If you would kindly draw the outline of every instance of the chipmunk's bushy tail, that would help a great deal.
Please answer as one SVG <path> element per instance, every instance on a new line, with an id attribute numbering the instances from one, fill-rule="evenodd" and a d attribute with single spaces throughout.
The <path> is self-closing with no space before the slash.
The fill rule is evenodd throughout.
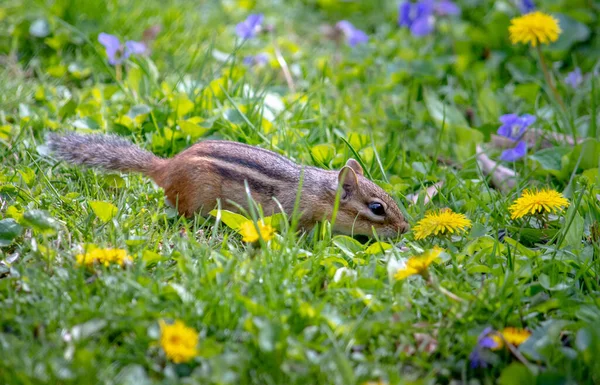
<path id="1" fill-rule="evenodd" d="M 60 159 L 72 164 L 101 168 L 101 169 L 125 172 L 140 172 L 152 176 L 165 160 L 139 147 L 127 140 L 114 135 L 106 135 L 98 134 L 84 135 L 72 133 L 63 135 L 51 133 L 47 137 L 47 143 L 51 151 Z"/>

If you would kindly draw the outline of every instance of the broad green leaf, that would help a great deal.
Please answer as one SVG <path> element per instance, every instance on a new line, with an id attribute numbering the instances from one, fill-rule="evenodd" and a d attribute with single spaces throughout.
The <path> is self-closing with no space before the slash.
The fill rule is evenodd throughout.
<path id="1" fill-rule="evenodd" d="M 194 109 L 194 104 L 188 97 L 185 93 L 178 93 L 175 98 L 171 101 L 171 106 L 176 112 L 176 117 L 180 118 L 189 113 Z"/>
<path id="2" fill-rule="evenodd" d="M 23 181 L 26 185 L 31 187 L 36 178 L 35 171 L 32 169 L 28 167 L 24 167 L 24 168 L 18 170 L 19 173 Z"/>
<path id="3" fill-rule="evenodd" d="M 541 274 L 538 279 L 539 284 L 545 289 L 549 291 L 561 291 L 569 289 L 572 285 L 572 281 L 563 279 L 562 281 L 558 282 L 552 282 L 552 279 L 546 274 Z"/>
<path id="4" fill-rule="evenodd" d="M 153 251 L 149 250 L 144 250 L 142 254 L 142 259 L 146 264 L 147 265 L 152 265 L 164 260 L 165 260 L 169 259 Z"/>
<path id="5" fill-rule="evenodd" d="M 319 163 L 324 164 L 328 164 L 333 158 L 335 154 L 335 147 L 330 144 L 320 144 L 312 147 L 311 149 L 311 153 L 314 159 Z"/>
<path id="6" fill-rule="evenodd" d="M 582 216 L 577 212 L 575 212 L 574 217 L 566 234 L 565 239 L 565 244 L 574 249 L 579 249 L 582 245 L 583 236 L 584 232 L 584 220 Z"/>
<path id="7" fill-rule="evenodd" d="M 529 245 L 532 245 L 539 242 L 547 240 L 554 236 L 557 233 L 558 229 L 548 228 L 539 229 L 531 228 L 520 228 L 513 226 L 508 226 L 509 230 L 519 236 L 519 241 L 523 242 Z"/>
<path id="8" fill-rule="evenodd" d="M 531 384 L 535 383 L 535 377 L 531 372 L 526 366 L 522 364 L 517 362 L 513 362 L 503 370 L 498 380 L 498 385 L 514 385 Z"/>
<path id="9" fill-rule="evenodd" d="M 101 221 L 105 223 L 109 221 L 117 215 L 118 209 L 116 206 L 109 202 L 97 201 L 90 201 L 89 204 L 95 214 Z"/>
<path id="10" fill-rule="evenodd" d="M 360 134 L 352 132 L 352 133 L 348 134 L 347 140 L 350 145 L 357 151 L 362 149 L 370 144 L 370 140 L 368 135 L 362 134 Z"/>
<path id="11" fill-rule="evenodd" d="M 454 107 L 443 103 L 436 95 L 433 91 L 426 89 L 424 95 L 425 103 L 431 117 L 440 129 L 444 124 L 446 129 L 453 127 L 468 127 L 468 123 L 462 113 Z"/>
<path id="12" fill-rule="evenodd" d="M 277 213 L 267 217 L 264 217 L 263 220 L 266 225 L 270 225 L 275 228 L 280 229 L 282 228 L 284 223 L 286 219 L 285 215 L 281 213 Z"/>
<path id="13" fill-rule="evenodd" d="M 500 115 L 500 110 L 501 108 L 497 100 L 499 100 L 494 93 L 490 88 L 487 87 L 480 90 L 477 99 L 477 107 L 482 118 L 483 122 L 488 123 L 494 122 L 495 123 Z"/>
<path id="14" fill-rule="evenodd" d="M 587 169 L 596 168 L 600 166 L 600 142 L 593 138 L 587 138 L 584 142 L 575 147 L 573 151 L 570 156 L 569 164 L 574 168 L 580 158 L 579 167 L 581 169 Z"/>
<path id="15" fill-rule="evenodd" d="M 104 186 L 115 188 L 121 188 L 125 186 L 125 181 L 122 177 L 117 174 L 106 174 L 101 177 Z"/>
<path id="16" fill-rule="evenodd" d="M 44 210 L 35 209 L 27 211 L 23 215 L 23 224 L 27 225 L 31 227 L 35 230 L 43 233 L 50 234 L 55 234 L 60 227 L 59 223 Z"/>
<path id="17" fill-rule="evenodd" d="M 356 240 L 348 236 L 342 235 L 338 235 L 333 238 L 332 242 L 345 254 L 349 257 L 354 257 L 355 255 L 363 250 L 363 245 Z"/>
<path id="18" fill-rule="evenodd" d="M 10 245 L 14 239 L 21 235 L 23 228 L 15 220 L 10 218 L 0 220 L 0 247 L 2 247 Z"/>
<path id="19" fill-rule="evenodd" d="M 516 250 L 523 255 L 531 258 L 536 256 L 538 253 L 526 247 L 520 243 L 513 239 L 509 237 L 505 237 L 504 242 L 510 245 L 512 250 Z M 523 229 L 521 229 L 511 228 L 512 231 L 519 231 Z"/>
<path id="20" fill-rule="evenodd" d="M 196 124 L 198 121 L 198 119 L 188 119 L 186 120 L 177 120 L 177 124 L 178 124 L 182 132 L 189 136 L 193 141 L 203 136 L 209 130 Z M 201 122 L 201 117 L 200 120 Z"/>
<path id="21" fill-rule="evenodd" d="M 492 271 L 490 267 L 485 265 L 477 264 L 476 265 L 472 265 L 468 267 L 466 271 L 469 275 L 476 274 L 490 274 Z"/>
<path id="22" fill-rule="evenodd" d="M 75 120 L 72 124 L 75 128 L 82 130 L 96 130 L 100 129 L 100 126 L 92 117 L 88 116 L 81 119 L 79 119 Z"/>
<path id="23" fill-rule="evenodd" d="M 145 369 L 142 365 L 136 364 L 130 364 L 121 369 L 115 378 L 116 383 L 123 385 L 151 385 L 152 383 L 147 374 Z"/>
<path id="24" fill-rule="evenodd" d="M 562 13 L 554 14 L 558 19 L 562 31 L 569 31 L 566 33 L 561 33 L 558 40 L 548 47 L 550 50 L 559 51 L 565 51 L 570 49 L 575 43 L 586 41 L 591 33 L 589 27 L 582 23 Z"/>
<path id="25" fill-rule="evenodd" d="M 484 139 L 486 142 L 491 140 L 491 135 L 496 133 L 499 126 L 495 123 L 488 123 L 483 125 L 475 128 L 484 135 Z"/>
<path id="26" fill-rule="evenodd" d="M 394 246 L 388 243 L 382 242 L 376 242 L 368 247 L 364 252 L 365 253 L 370 255 L 383 253 L 387 250 L 391 250 Z"/>
<path id="27" fill-rule="evenodd" d="M 238 231 L 242 223 L 248 221 L 249 219 L 240 214 L 236 213 L 226 210 L 220 210 L 214 209 L 209 214 L 217 218 L 227 226 L 232 229 Z"/>
<path id="28" fill-rule="evenodd" d="M 537 83 L 523 83 L 515 86 L 514 96 L 519 97 L 532 104 L 534 104 L 536 100 L 539 95 L 540 87 Z"/>
<path id="29" fill-rule="evenodd" d="M 582 177 L 586 179 L 587 179 L 588 183 L 592 184 L 597 186 L 600 185 L 600 168 L 595 168 L 586 170 L 582 173 Z"/>
<path id="30" fill-rule="evenodd" d="M 138 66 L 132 65 L 128 70 L 127 74 L 127 78 L 126 82 L 129 88 L 139 94 L 140 90 L 140 86 L 142 79 L 142 75 L 143 77 L 142 71 Z"/>
<path id="31" fill-rule="evenodd" d="M 530 155 L 529 159 L 537 161 L 544 170 L 556 170 L 560 171 L 562 167 L 562 156 L 573 150 L 567 147 L 554 147 L 552 148 L 542 149 L 534 154 Z"/>
<path id="32" fill-rule="evenodd" d="M 445 130 L 444 140 L 454 144 L 454 151 L 457 158 L 462 162 L 466 161 L 476 154 L 476 146 L 484 141 L 484 134 L 478 130 L 463 126 L 458 126 L 451 130 Z"/>
<path id="33" fill-rule="evenodd" d="M 103 319 L 92 319 L 88 321 L 81 324 L 75 325 L 71 330 L 71 334 L 74 340 L 77 341 L 89 338 L 97 334 L 108 325 L 107 321 Z"/>

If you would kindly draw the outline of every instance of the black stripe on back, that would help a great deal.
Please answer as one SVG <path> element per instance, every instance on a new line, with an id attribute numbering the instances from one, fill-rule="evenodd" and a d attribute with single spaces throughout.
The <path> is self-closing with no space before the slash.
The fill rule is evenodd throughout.
<path id="1" fill-rule="evenodd" d="M 231 163 L 239 165 L 256 171 L 270 178 L 282 181 L 291 182 L 296 182 L 297 178 L 284 170 L 279 169 L 276 167 L 266 167 L 263 165 L 252 161 L 246 158 L 240 157 L 233 155 L 211 153 L 210 157 L 220 160 L 227 163 Z"/>
<path id="2" fill-rule="evenodd" d="M 271 197 L 275 196 L 279 193 L 279 189 L 274 186 L 259 180 L 249 177 L 246 175 L 233 170 L 226 167 L 223 167 L 216 163 L 211 163 L 211 167 L 221 176 L 226 179 L 240 181 L 246 180 L 252 192 L 263 194 Z"/>

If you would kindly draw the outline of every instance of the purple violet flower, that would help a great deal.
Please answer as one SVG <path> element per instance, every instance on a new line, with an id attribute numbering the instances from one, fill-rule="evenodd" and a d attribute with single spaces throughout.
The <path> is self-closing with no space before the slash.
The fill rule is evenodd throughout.
<path id="1" fill-rule="evenodd" d="M 237 24 L 236 27 L 236 33 L 240 38 L 245 39 L 249 39 L 255 37 L 258 32 L 260 32 L 261 28 L 264 18 L 264 14 L 250 14 L 244 21 Z"/>
<path id="2" fill-rule="evenodd" d="M 477 343 L 473 350 L 469 356 L 470 364 L 471 368 L 479 368 L 477 367 L 486 368 L 489 363 L 486 357 L 486 350 L 496 348 L 498 343 L 491 337 L 494 331 L 491 327 L 487 327 L 482 331 L 478 337 Z"/>
<path id="3" fill-rule="evenodd" d="M 535 9 L 535 4 L 533 0 L 517 0 L 519 8 L 521 12 L 521 13 L 526 14 L 534 11 Z"/>
<path id="4" fill-rule="evenodd" d="M 527 152 L 527 145 L 525 141 L 519 141 L 515 147 L 511 149 L 504 150 L 500 157 L 501 160 L 511 162 L 515 161 L 525 156 Z"/>
<path id="5" fill-rule="evenodd" d="M 413 36 L 424 36 L 429 34 L 433 31 L 435 24 L 435 15 L 443 16 L 446 15 L 456 15 L 460 14 L 460 9 L 457 4 L 450 0 L 420 0 L 415 3 L 408 0 L 401 2 L 399 8 L 399 12 L 398 23 L 400 27 L 405 27 L 409 28 Z"/>
<path id="6" fill-rule="evenodd" d="M 577 88 L 583 81 L 583 76 L 580 68 L 576 67 L 572 72 L 568 73 L 566 78 L 565 79 L 565 83 L 569 85 L 573 88 Z"/>
<path id="7" fill-rule="evenodd" d="M 523 135 L 528 127 L 536 121 L 536 117 L 530 114 L 526 114 L 519 116 L 516 114 L 507 114 L 500 117 L 499 119 L 502 124 L 499 128 L 497 132 L 498 135 L 505 137 L 513 141 L 519 140 Z"/>
<path id="8" fill-rule="evenodd" d="M 248 66 L 261 66 L 268 63 L 269 59 L 269 55 L 265 53 L 259 53 L 259 54 L 252 56 L 247 56 L 243 59 L 243 63 Z"/>
<path id="9" fill-rule="evenodd" d="M 116 36 L 105 33 L 99 33 L 98 40 L 105 48 L 105 50 L 111 65 L 120 65 L 133 54 L 141 55 L 147 52 L 147 48 L 145 44 L 141 42 L 131 41 L 127 41 L 123 46 L 120 41 Z"/>
<path id="10" fill-rule="evenodd" d="M 461 11 L 458 5 L 452 1 L 448 0 L 438 0 L 434 5 L 434 10 L 437 14 L 442 16 L 447 15 L 458 15 L 462 12 Z"/>
<path id="11" fill-rule="evenodd" d="M 347 42 L 350 47 L 354 47 L 359 44 L 363 44 L 368 42 L 369 38 L 367 34 L 363 31 L 353 26 L 353 24 L 345 20 L 343 20 L 336 23 L 336 28 L 341 31 L 345 35 Z"/>

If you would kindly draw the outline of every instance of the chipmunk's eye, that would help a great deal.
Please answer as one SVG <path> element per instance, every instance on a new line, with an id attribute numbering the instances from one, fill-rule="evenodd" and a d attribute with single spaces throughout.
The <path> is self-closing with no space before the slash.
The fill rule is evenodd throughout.
<path id="1" fill-rule="evenodd" d="M 372 213 L 378 216 L 384 216 L 385 214 L 385 210 L 382 204 L 378 202 L 372 202 L 368 204 L 368 206 Z"/>

